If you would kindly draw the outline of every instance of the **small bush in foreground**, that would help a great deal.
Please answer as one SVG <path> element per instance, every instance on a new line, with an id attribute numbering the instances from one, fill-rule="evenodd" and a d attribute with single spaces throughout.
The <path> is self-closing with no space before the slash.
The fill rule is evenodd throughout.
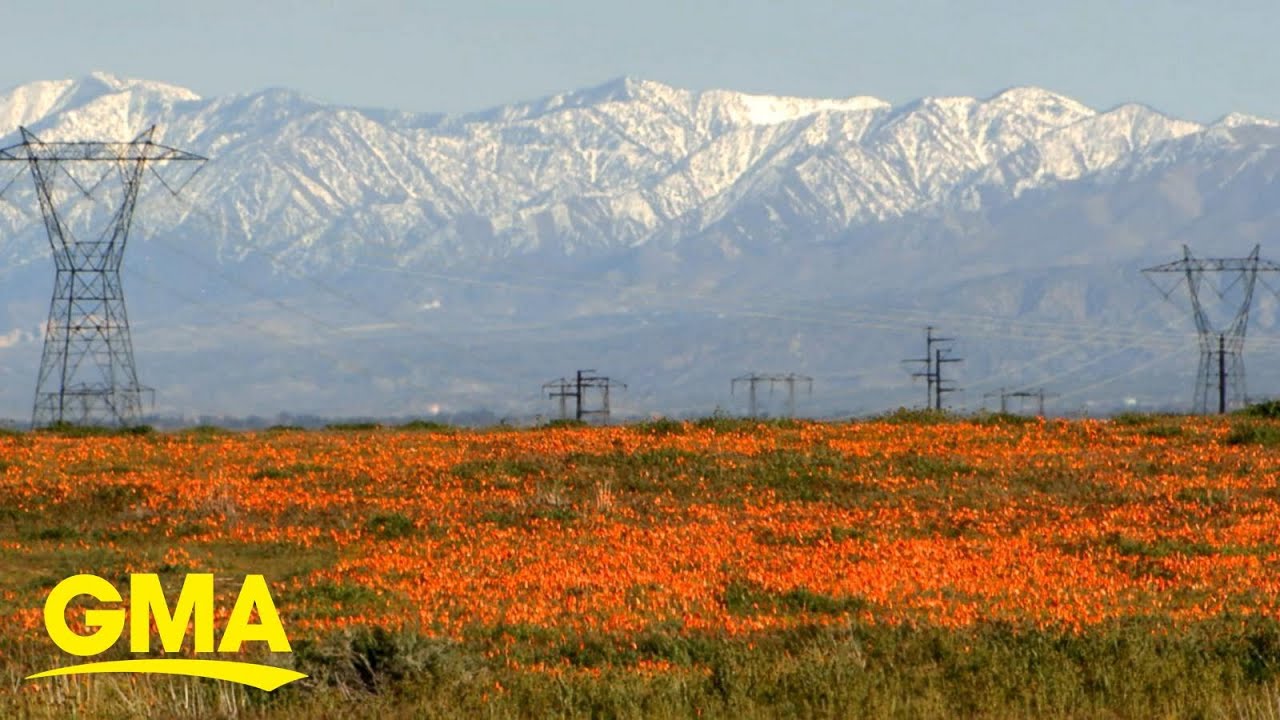
<path id="1" fill-rule="evenodd" d="M 1233 414 L 1249 417 L 1275 419 L 1280 419 L 1280 399 L 1273 399 L 1251 404 L 1237 411 Z"/>
<path id="2" fill-rule="evenodd" d="M 1226 444 L 1236 445 L 1253 444 L 1271 447 L 1280 445 L 1280 426 L 1267 423 L 1253 422 L 1235 423 L 1225 439 Z"/>

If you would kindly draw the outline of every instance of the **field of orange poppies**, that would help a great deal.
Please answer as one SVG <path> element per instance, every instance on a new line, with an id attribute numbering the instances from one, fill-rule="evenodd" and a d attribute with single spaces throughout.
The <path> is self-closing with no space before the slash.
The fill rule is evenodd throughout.
<path id="1" fill-rule="evenodd" d="M 234 433 L 207 428 L 171 433 L 19 433 L 0 438 L 0 716 L 326 717 L 368 714 L 414 716 L 1043 716 L 1274 717 L 1280 697 L 1280 420 L 1126 416 L 1110 420 L 1042 420 L 995 416 L 961 419 L 902 413 L 873 421 L 845 423 L 705 421 L 605 427 L 463 430 L 428 425 Z M 245 573 L 266 575 L 295 653 L 269 658 L 311 675 L 272 694 L 206 680 L 117 676 L 28 681 L 29 673 L 69 663 L 45 634 L 41 612 L 45 596 L 60 579 L 85 571 L 122 584 L 131 572 L 157 572 L 175 589 L 187 572 L 213 572 L 227 610 Z"/>

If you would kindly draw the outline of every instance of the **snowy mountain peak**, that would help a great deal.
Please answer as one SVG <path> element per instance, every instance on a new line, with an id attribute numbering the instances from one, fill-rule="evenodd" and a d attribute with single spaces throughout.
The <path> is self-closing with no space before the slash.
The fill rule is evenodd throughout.
<path id="1" fill-rule="evenodd" d="M 621 76 L 592 87 L 555 95 L 552 100 L 558 100 L 560 105 L 578 107 L 615 102 L 627 102 L 671 95 L 683 92 L 662 83 L 633 76 Z"/>
<path id="2" fill-rule="evenodd" d="M 1233 112 L 1224 116 L 1212 124 L 1211 127 L 1216 127 L 1233 128 L 1251 126 L 1276 127 L 1280 127 L 1280 122 L 1248 114 Z"/>
<path id="3" fill-rule="evenodd" d="M 187 88 L 167 83 L 124 77 L 101 71 L 93 71 L 87 76 L 75 83 L 85 89 L 97 89 L 103 92 L 140 92 L 165 98 L 170 101 L 195 101 L 200 99 L 199 95 Z"/>
<path id="4" fill-rule="evenodd" d="M 19 126 L 28 126 L 53 138 L 71 137 L 106 138 L 131 137 L 150 124 L 146 118 L 154 116 L 161 120 L 175 104 L 199 102 L 199 96 L 186 88 L 164 83 L 121 77 L 100 71 L 96 71 L 76 80 L 40 81 L 19 85 L 0 94 L 0 136 L 11 137 Z"/>
<path id="5" fill-rule="evenodd" d="M 740 93 L 722 90 L 712 90 L 703 93 L 703 97 L 733 105 L 740 114 L 741 119 L 750 125 L 773 125 L 792 121 L 822 112 L 861 112 L 888 109 L 890 104 L 877 98 L 865 96 L 856 96 L 840 99 L 807 98 Z"/>
<path id="6" fill-rule="evenodd" d="M 661 83 L 623 75 L 596 86 L 556 94 L 532 101 L 500 106 L 460 116 L 462 123 L 491 122 L 507 123 L 530 119 L 554 113 L 618 103 L 642 102 L 690 94 Z"/>
<path id="7" fill-rule="evenodd" d="M 599 85 L 465 115 L 445 117 L 329 106 L 282 88 L 205 101 L 184 88 L 98 72 L 80 80 L 30 83 L 0 95 L 0 130 L 24 124 L 51 137 L 128 138 L 155 122 L 166 140 L 215 159 L 190 190 L 211 207 L 196 234 L 213 234 L 219 247 L 256 245 L 304 266 L 336 266 L 377 246 L 397 263 L 474 261 L 541 252 L 612 251 L 718 233 L 732 245 L 760 242 L 792 243 L 834 238 L 876 222 L 959 209 L 967 212 L 1033 190 L 1093 176 L 1115 167 L 1145 167 L 1153 147 L 1205 129 L 1133 103 L 1100 113 L 1068 97 L 1037 87 L 1012 87 L 989 97 L 930 97 L 895 107 L 874 97 L 808 98 L 718 90 L 692 91 L 633 76 L 615 78 Z M 1223 123 L 1258 123 L 1231 115 Z"/>
<path id="8" fill-rule="evenodd" d="M 933 109 L 938 109 L 948 113 L 959 113 L 966 112 L 979 105 L 981 101 L 976 98 L 967 96 L 926 96 L 913 103 L 908 103 L 905 107 L 916 109 L 926 108 Z"/>
<path id="9" fill-rule="evenodd" d="M 82 86 L 98 86 L 103 90 L 109 92 L 116 92 L 124 90 L 128 88 L 135 82 L 127 78 L 123 78 L 107 72 L 95 70 L 90 72 L 87 76 L 77 82 Z"/>
<path id="10" fill-rule="evenodd" d="M 57 81 L 42 81 L 29 83 L 12 88 L 0 95 L 0 134 L 7 134 L 21 125 L 29 125 L 55 111 L 70 87 L 75 83 L 71 79 Z"/>
<path id="11" fill-rule="evenodd" d="M 983 104 L 1026 114 L 1055 115 L 1070 119 L 1072 121 L 1095 115 L 1095 110 L 1069 97 L 1034 86 L 1019 86 L 1006 89 L 986 99 Z"/>
<path id="12" fill-rule="evenodd" d="M 1186 128 L 1195 129 L 1200 129 L 1204 127 L 1197 123 L 1172 117 L 1146 104 L 1131 102 L 1119 105 L 1100 114 L 1106 116 L 1138 121 L 1160 121 L 1173 123 Z"/>
<path id="13" fill-rule="evenodd" d="M 442 388 L 535 388 L 566 357 L 598 358 L 622 376 L 666 385 L 668 375 L 684 377 L 677 394 L 744 365 L 784 367 L 818 375 L 886 364 L 890 373 L 857 380 L 857 402 L 903 379 L 895 360 L 911 349 L 865 340 L 852 315 L 824 308 L 916 308 L 887 313 L 885 323 L 917 327 L 948 313 L 1093 324 L 1109 306 L 1112 325 L 1133 324 L 1132 294 L 1115 301 L 1113 279 L 1176 253 L 1177 242 L 1224 253 L 1280 236 L 1280 123 L 1236 114 L 1207 128 L 1132 103 L 1101 112 L 1039 87 L 1014 87 L 988 97 L 934 97 L 894 106 L 873 97 L 805 98 L 724 90 L 688 90 L 636 77 L 458 116 L 332 106 L 281 88 L 202 100 L 193 91 L 99 72 L 74 80 L 29 83 L 0 93 L 0 133 L 27 125 L 46 140 L 127 139 L 155 123 L 164 141 L 212 159 L 176 199 L 147 175 L 129 263 L 144 314 L 138 345 L 158 364 L 170 363 L 169 389 L 188 381 L 200 368 L 250 368 L 252 382 L 224 400 L 243 411 L 297 409 L 298 397 L 360 392 L 370 403 L 414 395 L 425 399 Z M 44 320 L 48 245 L 36 198 L 21 173 L 0 200 L 0 298 L 11 322 L 35 329 Z M 223 295 L 242 295 L 223 317 L 269 319 L 261 327 L 299 327 L 262 311 L 278 287 L 301 293 L 291 308 L 321 307 L 332 323 L 279 336 L 289 361 L 252 355 L 268 339 L 218 324 L 204 297 L 222 306 Z M 404 345 L 360 343 L 372 374 L 356 391 L 344 363 L 330 363 L 355 345 L 346 327 L 420 328 Z M 96 206 L 82 201 L 66 213 L 68 228 L 90 226 Z M 734 308 L 788 307 L 775 328 Z M 996 360 L 974 357 L 974 374 L 1003 380 L 1010 373 Z M 1103 273 L 1057 278 L 1065 265 L 1106 264 Z M 1100 351 L 1080 347 L 1060 368 L 1074 373 L 1075 363 L 1091 363 Z M 431 377 L 430 393 L 407 392 L 400 378 Z M 569 333 L 541 337 L 551 317 L 574 323 Z M 1260 325 L 1280 329 L 1276 306 L 1261 307 Z M 189 310 L 191 337 L 178 333 L 175 306 Z M 342 288 L 340 302 L 317 296 L 315 287 Z M 486 403 L 469 391 L 447 396 L 451 402 Z M 40 357 L 34 341 L 18 349 L 34 365 Z M 312 374 L 304 385 L 292 374 L 296 366 Z M 349 297 L 377 298 L 361 309 Z"/>
<path id="14" fill-rule="evenodd" d="M 878 98 L 863 96 L 853 96 L 845 98 L 812 98 L 746 93 L 719 89 L 692 91 L 678 88 L 656 81 L 630 76 L 622 76 L 592 87 L 553 95 L 531 102 L 497 107 L 480 113 L 464 116 L 467 122 L 512 122 L 540 117 L 552 113 L 621 104 L 634 104 L 651 108 L 654 112 L 679 114 L 689 119 L 700 113 L 715 114 L 733 125 L 766 126 L 788 122 L 823 112 L 861 112 L 888 109 L 890 104 Z"/>

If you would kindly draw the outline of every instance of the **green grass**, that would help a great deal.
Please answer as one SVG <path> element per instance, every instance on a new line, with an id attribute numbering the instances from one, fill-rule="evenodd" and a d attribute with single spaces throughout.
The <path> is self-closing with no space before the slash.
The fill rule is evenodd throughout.
<path id="1" fill-rule="evenodd" d="M 155 433 L 154 427 L 147 425 L 142 425 L 119 427 L 110 426 L 82 425 L 64 422 L 60 422 L 39 428 L 35 431 L 70 438 L 113 436 L 133 436 L 150 435 Z"/>
<path id="2" fill-rule="evenodd" d="M 455 428 L 447 424 L 433 421 L 419 420 L 413 420 L 397 426 L 402 430 L 426 432 L 437 432 L 441 433 L 454 432 Z"/>
<path id="3" fill-rule="evenodd" d="M 400 513 L 384 513 L 374 515 L 365 522 L 365 530 L 382 539 L 396 539 L 412 536 L 416 530 L 412 519 Z"/>
<path id="4" fill-rule="evenodd" d="M 1270 447 L 1280 446 L 1280 426 L 1274 423 L 1249 421 L 1234 423 L 1225 440 L 1226 444 L 1237 445 L 1244 445 L 1249 444 Z"/>
<path id="5" fill-rule="evenodd" d="M 1121 555 L 1134 556 L 1148 558 L 1162 558 L 1174 555 L 1192 556 L 1203 555 L 1213 555 L 1217 552 L 1211 544 L 1200 542 L 1189 542 L 1171 538 L 1167 538 L 1152 542 L 1135 539 L 1113 531 L 1104 538 L 1104 543 L 1112 547 Z"/>
<path id="6" fill-rule="evenodd" d="M 646 422 L 638 423 L 632 427 L 639 432 L 658 437 L 686 434 L 691 425 L 675 420 L 664 418 Z"/>
<path id="7" fill-rule="evenodd" d="M 810 591 L 806 588 L 795 588 L 782 593 L 769 591 L 749 581 L 739 580 L 730 583 L 725 590 L 722 600 L 725 607 L 729 612 L 739 615 L 749 615 L 779 612 L 821 614 L 836 615 L 864 610 L 870 605 L 860 597 L 834 597 Z"/>
<path id="8" fill-rule="evenodd" d="M 326 470 L 324 466 L 320 465 L 303 463 L 296 463 L 291 465 L 261 468 L 253 473 L 251 477 L 255 480 L 274 480 L 301 477 Z"/>
<path id="9" fill-rule="evenodd" d="M 1015 414 L 1006 412 L 980 412 L 970 417 L 970 422 L 983 426 L 1022 426 L 1040 421 L 1036 416 Z"/>
<path id="10" fill-rule="evenodd" d="M 847 623 L 733 637 L 711 637 L 665 625 L 625 636 L 586 634 L 567 636 L 519 626 L 485 629 L 457 642 L 417 632 L 354 627 L 315 641 L 296 641 L 293 655 L 273 658 L 310 676 L 270 694 L 208 681 L 102 676 L 47 685 L 54 691 L 39 695 L 0 692 L 0 713 L 7 717 L 128 717 L 161 708 L 168 717 L 310 718 L 363 717 L 772 718 L 776 717 L 987 718 L 1151 718 L 1274 717 L 1280 679 L 1280 628 L 1273 619 L 1223 618 L 1176 629 L 1140 618 L 1105 626 L 1081 635 L 992 624 L 956 629 Z M 0 650 L 32 667 L 53 666 L 58 660 L 28 645 Z M 671 668 L 654 676 L 634 669 L 654 661 Z M 518 670 L 534 662 L 561 669 L 554 674 Z M 777 602 L 815 603 L 805 597 Z"/>
<path id="11" fill-rule="evenodd" d="M 1233 414 L 1249 417 L 1275 419 L 1280 419 L 1280 400 L 1268 400 L 1251 404 L 1237 411 Z"/>
<path id="12" fill-rule="evenodd" d="M 875 421 L 897 424 L 928 425 L 956 421 L 959 417 L 946 410 L 899 408 L 893 411 L 874 417 Z"/>
<path id="13" fill-rule="evenodd" d="M 325 429 L 333 431 L 368 431 L 379 430 L 384 426 L 379 423 L 367 421 L 356 421 L 354 422 L 347 422 L 331 423 L 326 425 Z"/>

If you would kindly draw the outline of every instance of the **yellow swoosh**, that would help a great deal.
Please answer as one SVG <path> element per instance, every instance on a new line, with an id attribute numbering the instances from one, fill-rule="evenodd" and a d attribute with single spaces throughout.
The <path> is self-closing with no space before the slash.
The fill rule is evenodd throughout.
<path id="1" fill-rule="evenodd" d="M 304 674 L 283 668 L 253 663 L 230 661 L 171 658 L 167 659 L 139 659 L 90 663 L 54 669 L 30 675 L 25 679 L 35 679 L 48 677 L 104 673 L 152 673 L 193 676 L 234 682 L 254 687 L 269 692 L 291 682 L 308 677 Z"/>

